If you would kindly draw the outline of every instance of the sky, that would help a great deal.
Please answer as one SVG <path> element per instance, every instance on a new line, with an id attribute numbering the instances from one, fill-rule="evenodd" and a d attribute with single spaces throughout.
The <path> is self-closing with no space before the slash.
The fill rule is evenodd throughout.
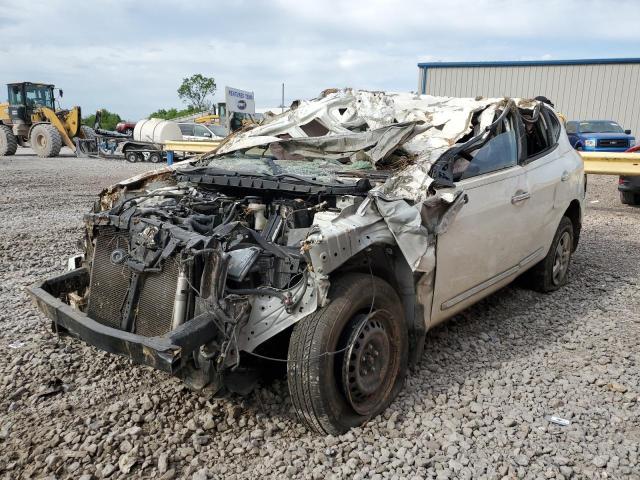
<path id="1" fill-rule="evenodd" d="M 211 1 L 141 0 L 0 0 L 0 82 L 37 81 L 52 83 L 64 90 L 63 107 L 80 105 L 85 115 L 102 107 L 135 121 L 160 108 L 185 107 L 176 92 L 183 78 L 198 73 L 217 79 L 216 101 L 224 101 L 224 85 L 254 91 L 257 108 L 274 107 L 281 104 L 281 84 L 285 83 L 285 105 L 296 99 L 313 98 L 326 88 L 343 87 L 398 91 L 416 91 L 419 61 L 461 61 L 640 57 L 640 1 L 552 0 L 445 0 L 433 1 L 333 0 Z"/>

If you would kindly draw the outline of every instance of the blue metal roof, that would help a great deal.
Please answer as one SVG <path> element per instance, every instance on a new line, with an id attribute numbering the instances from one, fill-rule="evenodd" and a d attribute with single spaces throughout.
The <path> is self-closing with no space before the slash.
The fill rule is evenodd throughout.
<path id="1" fill-rule="evenodd" d="M 524 66 L 542 66 L 565 65 L 587 65 L 610 64 L 631 64 L 640 63 L 640 58 L 602 58 L 600 59 L 579 59 L 557 60 L 533 60 L 511 61 L 487 61 L 465 62 L 430 62 L 418 63 L 418 68 L 441 68 L 464 67 L 501 67 Z"/>

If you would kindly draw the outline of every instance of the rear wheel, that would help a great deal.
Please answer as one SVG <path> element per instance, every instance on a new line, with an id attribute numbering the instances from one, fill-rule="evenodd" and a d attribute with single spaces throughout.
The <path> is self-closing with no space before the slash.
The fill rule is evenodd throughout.
<path id="1" fill-rule="evenodd" d="M 362 274 L 347 274 L 332 282 L 329 305 L 304 318 L 294 326 L 289 347 L 287 373 L 292 402 L 300 420 L 313 430 L 323 434 L 340 434 L 363 423 L 382 412 L 400 392 L 407 369 L 408 353 L 407 331 L 401 301 L 392 287 L 380 278 Z"/>
<path id="2" fill-rule="evenodd" d="M 5 125 L 0 125 L 0 156 L 10 156 L 15 154 L 18 146 L 17 139 L 10 128 Z"/>
<path id="3" fill-rule="evenodd" d="M 158 163 L 162 161 L 162 157 L 160 153 L 151 153 L 149 157 L 149 161 L 153 163 Z"/>
<path id="4" fill-rule="evenodd" d="M 549 250 L 546 257 L 532 268 L 527 274 L 530 287 L 537 291 L 548 292 L 556 290 L 566 284 L 568 276 L 568 270 L 573 250 L 574 240 L 574 231 L 572 221 L 567 217 L 562 217 L 559 225 Z"/>
<path id="5" fill-rule="evenodd" d="M 54 126 L 50 124 L 39 124 L 34 126 L 31 132 L 30 141 L 31 146 L 39 157 L 44 158 L 54 157 L 58 155 L 62 147 L 62 139 L 60 134 Z"/>
<path id="6" fill-rule="evenodd" d="M 130 152 L 126 152 L 125 157 L 128 162 L 134 163 L 142 160 L 138 153 L 133 151 L 128 151 Z"/>
<path id="7" fill-rule="evenodd" d="M 620 192 L 620 199 L 621 203 L 635 206 L 640 205 L 640 194 L 636 194 L 632 192 Z"/>

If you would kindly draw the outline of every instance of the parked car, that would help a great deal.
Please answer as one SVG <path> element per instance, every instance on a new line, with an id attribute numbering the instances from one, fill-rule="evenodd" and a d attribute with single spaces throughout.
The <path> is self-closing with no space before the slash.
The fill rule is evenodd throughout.
<path id="1" fill-rule="evenodd" d="M 215 140 L 220 140 L 226 136 L 224 127 L 219 126 L 191 123 L 178 123 L 179 127 L 182 133 L 184 140 L 200 141 Z"/>
<path id="2" fill-rule="evenodd" d="M 135 129 L 136 122 L 129 122 L 125 121 L 123 122 L 119 122 L 116 126 L 116 131 L 130 136 L 133 135 L 134 127 Z"/>
<path id="3" fill-rule="evenodd" d="M 57 333 L 73 335 L 96 347 L 178 376 L 195 390 L 248 392 L 276 362 L 286 362 L 291 401 L 300 421 L 318 433 L 340 434 L 381 413 L 400 392 L 409 365 L 421 359 L 427 331 L 524 274 L 530 286 L 546 293 L 566 284 L 570 262 L 580 236 L 584 197 L 584 164 L 570 143 L 553 109 L 537 101 L 504 99 L 462 99 L 348 90 L 329 90 L 286 116 L 267 118 L 263 124 L 236 134 L 212 154 L 126 180 L 104 190 L 90 213 L 83 216 L 86 228 L 84 255 L 73 260 L 74 269 L 29 288 L 41 311 L 52 320 Z"/>
<path id="4" fill-rule="evenodd" d="M 609 120 L 587 120 L 585 121 L 569 121 L 566 125 L 566 130 L 571 144 L 576 150 L 610 152 L 623 152 L 635 145 L 635 137 L 631 135 L 631 130 L 625 130 L 616 122 Z"/>
<path id="5" fill-rule="evenodd" d="M 620 176 L 619 178 L 618 191 L 619 189 L 621 203 L 635 206 L 640 204 L 640 176 Z M 627 150 L 628 153 L 633 153 L 637 152 L 640 153 L 640 145 L 637 145 Z"/>

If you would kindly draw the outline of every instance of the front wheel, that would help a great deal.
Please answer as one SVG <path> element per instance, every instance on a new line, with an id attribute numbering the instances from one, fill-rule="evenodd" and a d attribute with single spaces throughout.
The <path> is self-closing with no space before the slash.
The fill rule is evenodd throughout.
<path id="1" fill-rule="evenodd" d="M 640 205 L 640 194 L 636 194 L 632 192 L 620 192 L 620 200 L 622 204 L 625 204 L 635 206 Z"/>
<path id="2" fill-rule="evenodd" d="M 287 374 L 291 398 L 299 419 L 317 433 L 337 435 L 362 424 L 383 411 L 399 393 L 406 374 L 408 359 L 407 330 L 401 301 L 393 288 L 380 278 L 364 274 L 347 274 L 332 281 L 329 297 L 331 302 L 299 322 L 294 326 L 289 346 Z"/>
<path id="3" fill-rule="evenodd" d="M 566 284 L 568 276 L 568 270 L 574 246 L 574 232 L 573 225 L 570 219 L 565 216 L 561 220 L 549 250 L 546 257 L 536 265 L 526 274 L 532 289 L 543 292 L 548 292 L 556 290 Z"/>
<path id="4" fill-rule="evenodd" d="M 62 138 L 58 130 L 51 124 L 42 123 L 35 126 L 32 128 L 30 136 L 30 142 L 31 146 L 38 156 L 42 158 L 56 157 L 59 154 L 62 147 Z"/>

